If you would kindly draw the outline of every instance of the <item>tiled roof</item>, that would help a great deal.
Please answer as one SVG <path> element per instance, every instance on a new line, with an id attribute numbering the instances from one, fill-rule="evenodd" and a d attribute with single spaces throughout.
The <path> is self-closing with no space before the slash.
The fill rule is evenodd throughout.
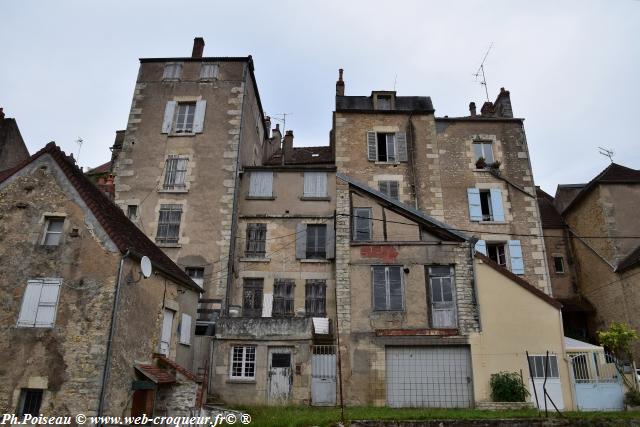
<path id="1" fill-rule="evenodd" d="M 330 146 L 318 146 L 314 147 L 293 147 L 293 153 L 286 153 L 286 158 L 285 165 L 291 165 L 324 164 L 332 164 L 333 160 L 332 151 Z M 278 149 L 274 153 L 265 163 L 265 165 L 273 166 L 282 165 L 282 150 Z"/>
<path id="2" fill-rule="evenodd" d="M 374 110 L 373 103 L 373 98 L 370 96 L 336 96 L 336 111 L 375 111 L 381 113 L 391 113 L 399 111 L 404 112 L 433 112 L 434 110 L 431 98 L 427 96 L 395 96 L 395 110 Z"/>
<path id="3" fill-rule="evenodd" d="M 158 384 L 168 384 L 175 383 L 176 379 L 167 369 L 159 368 L 154 365 L 150 364 L 135 364 L 135 369 L 155 383 Z"/>
<path id="4" fill-rule="evenodd" d="M 111 163 L 110 161 L 87 171 L 86 174 L 89 175 L 101 174 L 109 172 L 111 167 Z"/>
<path id="5" fill-rule="evenodd" d="M 152 356 L 155 358 L 162 364 L 167 365 L 172 369 L 178 372 L 187 378 L 193 381 L 200 381 L 196 374 L 188 370 L 174 361 L 161 354 L 156 353 Z"/>
<path id="6" fill-rule="evenodd" d="M 175 280 L 200 292 L 200 287 L 196 284 L 160 249 L 140 230 L 127 218 L 120 208 L 116 205 L 96 187 L 54 142 L 50 142 L 45 147 L 17 166 L 7 171 L 0 173 L 0 184 L 17 172 L 40 157 L 47 154 L 51 156 L 77 191 L 121 253 L 131 251 L 134 257 L 148 256 L 152 262 L 154 267 L 160 270 Z"/>
<path id="7" fill-rule="evenodd" d="M 561 228 L 565 227 L 565 223 L 559 213 L 556 209 L 553 203 L 554 200 L 552 196 L 542 190 L 538 187 L 536 187 L 537 201 L 539 207 L 541 218 L 541 223 L 543 228 Z"/>

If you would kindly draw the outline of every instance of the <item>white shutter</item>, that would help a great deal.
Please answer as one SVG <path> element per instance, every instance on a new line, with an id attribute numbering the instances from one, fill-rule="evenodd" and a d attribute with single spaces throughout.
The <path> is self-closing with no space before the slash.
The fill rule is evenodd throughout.
<path id="1" fill-rule="evenodd" d="M 162 132 L 167 134 L 171 132 L 175 111 L 177 105 L 177 101 L 168 101 L 165 107 L 164 117 L 162 127 Z"/>
<path id="2" fill-rule="evenodd" d="M 304 172 L 304 197 L 326 197 L 326 183 L 327 177 L 326 173 L 320 172 Z"/>
<path id="3" fill-rule="evenodd" d="M 376 161 L 377 159 L 377 146 L 376 133 L 374 132 L 367 132 L 367 146 L 368 160 L 371 161 Z"/>
<path id="4" fill-rule="evenodd" d="M 163 316 L 163 324 L 161 334 L 161 338 L 159 350 L 160 354 L 168 355 L 170 350 L 172 331 L 172 327 L 174 312 L 165 308 Z"/>
<path id="5" fill-rule="evenodd" d="M 22 305 L 18 320 L 18 326 L 34 326 L 36 318 L 40 296 L 42 290 L 43 282 L 42 280 L 29 280 L 23 297 Z"/>
<path id="6" fill-rule="evenodd" d="M 191 330 L 191 316 L 187 314 L 183 313 L 182 315 L 180 329 L 180 343 L 188 345 L 190 344 Z"/>
<path id="7" fill-rule="evenodd" d="M 468 188 L 467 190 L 468 196 L 468 200 L 470 216 L 470 221 L 482 221 L 482 212 L 480 200 L 480 193 L 479 189 L 475 188 Z"/>
<path id="8" fill-rule="evenodd" d="M 397 161 L 402 162 L 408 162 L 407 147 L 406 134 L 403 132 L 399 132 L 395 134 L 396 136 L 396 145 Z"/>
<path id="9" fill-rule="evenodd" d="M 524 274 L 524 265 L 523 258 L 520 241 L 518 240 L 508 240 L 509 251 L 509 255 L 511 262 L 511 272 L 515 274 Z"/>
<path id="10" fill-rule="evenodd" d="M 194 115 L 194 119 L 193 132 L 196 133 L 202 133 L 203 131 L 204 122 L 206 107 L 206 100 L 200 100 L 196 102 L 196 106 Z"/>
<path id="11" fill-rule="evenodd" d="M 269 293 L 265 293 L 263 296 L 262 317 L 272 317 L 272 314 L 273 294 Z"/>
<path id="12" fill-rule="evenodd" d="M 35 327 L 51 327 L 54 325 L 59 292 L 61 280 L 59 279 L 50 279 L 48 278 L 43 280 L 41 292 L 38 305 L 38 310 L 35 321 Z"/>
<path id="13" fill-rule="evenodd" d="M 502 201 L 502 193 L 500 189 L 494 189 L 496 188 L 490 190 L 491 205 L 492 209 L 493 221 L 500 222 L 504 222 L 505 218 L 503 206 Z"/>
<path id="14" fill-rule="evenodd" d="M 480 253 L 486 256 L 487 254 L 487 250 L 486 241 L 484 240 L 478 240 L 475 245 L 475 251 Z"/>
<path id="15" fill-rule="evenodd" d="M 327 174 L 322 172 L 321 173 L 317 173 L 316 178 L 317 182 L 316 187 L 318 197 L 326 197 L 327 195 Z"/>
<path id="16" fill-rule="evenodd" d="M 272 196 L 273 176 L 273 172 L 251 172 L 250 179 L 250 184 L 249 195 L 256 197 L 268 197 Z"/>

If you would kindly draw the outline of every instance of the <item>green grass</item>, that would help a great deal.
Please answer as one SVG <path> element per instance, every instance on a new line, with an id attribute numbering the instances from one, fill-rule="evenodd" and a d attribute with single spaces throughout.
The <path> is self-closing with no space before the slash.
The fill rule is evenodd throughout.
<path id="1" fill-rule="evenodd" d="M 537 410 L 499 411 L 486 411 L 466 409 L 417 409 L 411 408 L 397 409 L 381 407 L 347 407 L 345 411 L 345 420 L 416 420 L 439 419 L 480 419 L 535 418 L 539 416 Z M 252 418 L 251 426 L 262 427 L 303 427 L 316 426 L 327 427 L 332 426 L 340 421 L 340 408 L 323 408 L 298 406 L 278 407 L 254 406 L 239 406 L 234 408 L 250 414 Z M 567 412 L 563 415 L 569 418 L 602 419 L 640 419 L 640 412 Z M 550 410 L 550 416 L 554 416 Z"/>

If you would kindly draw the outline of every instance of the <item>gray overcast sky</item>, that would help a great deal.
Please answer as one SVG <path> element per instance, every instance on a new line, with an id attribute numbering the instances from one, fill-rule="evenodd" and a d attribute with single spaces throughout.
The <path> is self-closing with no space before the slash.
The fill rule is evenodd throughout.
<path id="1" fill-rule="evenodd" d="M 108 160 L 115 130 L 125 128 L 140 57 L 190 56 L 193 36 L 205 37 L 205 56 L 253 56 L 263 104 L 267 114 L 290 113 L 286 127 L 294 130 L 297 145 L 327 145 L 338 68 L 344 68 L 347 95 L 368 95 L 374 89 L 393 89 L 396 74 L 398 95 L 431 95 L 438 116 L 466 115 L 469 101 L 484 102 L 484 89 L 472 78 L 490 42 L 495 43 L 485 65 L 491 101 L 502 86 L 510 90 L 515 116 L 524 117 L 536 183 L 553 193 L 557 183 L 585 182 L 609 164 L 597 151 L 597 145 L 613 148 L 617 163 L 640 169 L 637 126 L 640 107 L 640 0 L 576 1 L 348 1 L 222 1 L 15 1 L 4 1 L 0 7 L 0 37 L 2 49 L 0 72 L 0 103 L 8 117 L 15 117 L 31 153 L 53 139 L 66 151 L 77 153 L 76 138 L 84 138 L 79 164 L 94 167 Z"/>

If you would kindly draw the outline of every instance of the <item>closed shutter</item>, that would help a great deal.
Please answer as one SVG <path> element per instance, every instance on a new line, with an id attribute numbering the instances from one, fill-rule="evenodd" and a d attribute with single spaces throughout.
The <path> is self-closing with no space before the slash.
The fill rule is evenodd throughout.
<path id="1" fill-rule="evenodd" d="M 399 200 L 399 182 L 397 181 L 389 181 L 388 186 L 389 184 L 389 192 L 388 194 L 392 199 Z"/>
<path id="2" fill-rule="evenodd" d="M 493 217 L 493 221 L 504 222 L 505 220 L 503 205 L 502 200 L 502 191 L 499 189 L 491 189 L 490 192 L 491 204 Z"/>
<path id="3" fill-rule="evenodd" d="M 42 288 L 42 280 L 29 280 L 23 297 L 22 305 L 18 320 L 18 326 L 34 326 L 38 309 L 38 304 Z"/>
<path id="4" fill-rule="evenodd" d="M 320 197 L 326 197 L 327 195 L 327 174 L 325 173 L 317 173 L 316 176 L 316 190 L 319 198 Z"/>
<path id="5" fill-rule="evenodd" d="M 386 310 L 387 306 L 386 299 L 386 280 L 385 267 L 373 267 L 372 278 L 373 284 L 373 288 L 374 310 Z"/>
<path id="6" fill-rule="evenodd" d="M 262 316 L 263 317 L 272 317 L 272 313 L 273 295 L 272 293 L 266 293 L 263 295 Z"/>
<path id="7" fill-rule="evenodd" d="M 176 101 L 168 101 L 165 107 L 164 117 L 162 127 L 162 133 L 167 134 L 171 132 L 177 103 Z"/>
<path id="8" fill-rule="evenodd" d="M 358 241 L 365 241 L 372 240 L 371 219 L 371 208 L 355 208 L 353 212 L 353 240 Z"/>
<path id="9" fill-rule="evenodd" d="M 296 259 L 306 259 L 306 251 L 307 235 L 306 231 L 307 225 L 303 223 L 297 223 L 296 226 Z"/>
<path id="10" fill-rule="evenodd" d="M 193 133 L 202 133 L 203 131 L 204 122 L 206 107 L 206 100 L 200 100 L 196 102 L 196 106 L 194 116 Z"/>
<path id="11" fill-rule="evenodd" d="M 250 176 L 250 186 L 249 195 L 257 197 L 271 197 L 273 193 L 272 191 L 273 181 L 273 172 L 252 172 Z"/>
<path id="12" fill-rule="evenodd" d="M 44 279 L 42 285 L 42 290 L 40 296 L 37 315 L 36 314 L 35 325 L 37 327 L 52 327 L 54 324 L 61 280 L 59 279 Z"/>
<path id="13" fill-rule="evenodd" d="M 478 240 L 475 245 L 475 251 L 480 253 L 486 256 L 487 254 L 487 250 L 486 241 L 484 240 Z"/>
<path id="14" fill-rule="evenodd" d="M 188 345 L 190 344 L 191 328 L 191 316 L 187 314 L 183 313 L 182 315 L 180 329 L 180 343 Z"/>
<path id="15" fill-rule="evenodd" d="M 303 195 L 306 197 L 326 197 L 327 194 L 326 189 L 327 174 L 323 172 L 304 172 L 304 191 Z"/>
<path id="16" fill-rule="evenodd" d="M 408 162 L 407 148 L 406 133 L 402 132 L 395 133 L 396 137 L 397 160 L 400 162 Z"/>
<path id="17" fill-rule="evenodd" d="M 388 267 L 389 295 L 389 301 L 388 310 L 402 310 L 403 306 L 402 285 L 402 271 L 401 267 Z"/>
<path id="18" fill-rule="evenodd" d="M 335 258 L 335 237 L 334 222 L 335 221 L 331 220 L 326 223 L 326 258 L 331 259 Z"/>
<path id="19" fill-rule="evenodd" d="M 519 240 L 508 240 L 509 251 L 509 255 L 511 262 L 511 269 L 512 273 L 517 274 L 524 274 L 524 265 L 522 252 L 521 248 L 521 244 Z"/>
<path id="20" fill-rule="evenodd" d="M 482 212 L 480 198 L 480 193 L 479 189 L 475 188 L 468 188 L 467 190 L 468 196 L 468 200 L 470 216 L 470 221 L 482 221 Z"/>
<path id="21" fill-rule="evenodd" d="M 371 161 L 376 161 L 377 159 L 377 148 L 376 133 L 374 132 L 367 132 L 367 144 L 368 160 Z"/>

